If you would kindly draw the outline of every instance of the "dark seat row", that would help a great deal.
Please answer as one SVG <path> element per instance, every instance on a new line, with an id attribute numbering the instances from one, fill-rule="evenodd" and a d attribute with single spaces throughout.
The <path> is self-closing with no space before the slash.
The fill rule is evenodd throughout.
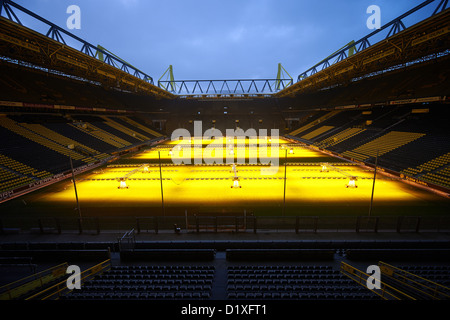
<path id="1" fill-rule="evenodd" d="M 402 269 L 403 270 L 418 270 L 435 271 L 450 271 L 450 266 L 399 266 L 398 268 Z"/>
<path id="2" fill-rule="evenodd" d="M 103 279 L 120 280 L 141 280 L 162 279 L 171 280 L 184 279 L 189 280 L 187 279 L 198 280 L 204 280 L 213 278 L 214 274 L 176 274 L 172 275 L 170 274 L 160 275 L 156 274 L 144 275 L 111 275 L 107 274 L 102 276 Z"/>
<path id="3" fill-rule="evenodd" d="M 226 284 L 237 284 L 244 285 L 248 284 L 253 285 L 262 285 L 264 284 L 269 285 L 273 284 L 278 285 L 276 284 L 307 285 L 317 285 L 328 284 L 339 285 L 344 284 L 349 282 L 349 279 L 340 278 L 336 279 L 315 279 L 311 280 L 295 279 L 271 279 L 265 280 L 261 279 L 257 280 L 253 279 L 228 279 Z"/>
<path id="4" fill-rule="evenodd" d="M 118 266 L 113 266 L 112 265 L 111 270 L 214 270 L 215 268 L 214 266 L 202 265 L 176 265 L 172 266 L 172 265 L 168 266 L 150 265 L 120 265 Z"/>
<path id="5" fill-rule="evenodd" d="M 227 296 L 228 299 L 269 299 L 274 300 L 278 299 L 307 300 L 330 300 L 334 299 L 343 300 L 350 300 L 348 299 L 357 300 L 376 300 L 380 299 L 376 294 L 370 293 L 360 293 L 356 294 L 340 293 L 324 294 L 326 293 L 292 293 L 284 292 L 286 293 L 275 292 L 255 293 L 229 292 Z"/>
<path id="6" fill-rule="evenodd" d="M 229 266 L 228 268 L 228 272 L 233 271 L 248 271 L 253 270 L 257 271 L 262 270 L 260 271 L 275 270 L 284 270 L 282 271 L 289 270 L 332 270 L 332 266 L 314 265 L 290 265 L 292 266 L 286 265 L 269 266 L 263 265 L 259 265 L 255 266 Z"/>
<path id="7" fill-rule="evenodd" d="M 302 282 L 315 281 L 321 281 L 325 280 L 327 281 L 343 279 L 342 275 L 325 275 L 311 276 L 307 275 L 303 276 L 293 275 L 279 275 L 275 276 L 271 275 L 264 275 L 262 276 L 253 278 L 240 276 L 236 277 L 231 276 L 227 278 L 230 280 L 240 281 L 242 280 L 257 281 L 263 280 L 261 281 L 271 281 L 280 280 L 289 282 L 295 280 Z"/>
<path id="8" fill-rule="evenodd" d="M 318 261 L 333 260 L 334 258 L 335 250 L 327 249 L 226 249 L 226 259 L 229 261 L 281 261 L 279 260 L 288 261 Z"/>
<path id="9" fill-rule="evenodd" d="M 290 276 L 301 277 L 307 277 L 328 276 L 326 275 L 332 276 L 338 274 L 338 272 L 332 272 L 325 270 L 298 270 L 276 271 L 271 270 L 266 272 L 262 271 L 248 273 L 240 271 L 229 271 L 228 274 L 229 277 L 234 277 L 238 278 L 240 277 L 257 278 L 262 276 L 281 277 L 287 276 L 292 277 Z"/>
<path id="10" fill-rule="evenodd" d="M 246 292 L 278 292 L 282 291 L 289 292 L 362 292 L 366 291 L 368 290 L 361 286 L 347 285 L 336 286 L 328 285 L 330 286 L 314 285 L 303 286 L 295 285 L 227 285 L 227 291 Z"/>
<path id="11" fill-rule="evenodd" d="M 216 271 L 212 270 L 198 270 L 192 269 L 188 270 L 186 269 L 166 270 L 158 269 L 160 270 L 111 270 L 104 272 L 105 274 L 126 275 L 145 275 L 154 274 L 158 275 L 173 274 L 212 274 Z"/>
<path id="12" fill-rule="evenodd" d="M 206 291 L 208 292 L 212 290 L 211 285 L 138 285 L 134 286 L 126 285 L 93 285 L 91 286 L 83 286 L 81 290 L 83 292 L 119 292 L 123 291 L 130 292 L 140 292 L 138 293 L 147 292 L 165 292 L 169 291 L 176 292 L 187 292 L 200 291 L 202 292 Z"/>
<path id="13" fill-rule="evenodd" d="M 211 285 L 214 279 L 174 279 L 170 280 L 162 279 L 154 278 L 156 279 L 138 280 L 125 280 L 103 279 L 93 279 L 88 281 L 84 283 L 84 286 L 93 285 L 183 285 L 181 284 L 190 285 Z"/>
<path id="14" fill-rule="evenodd" d="M 448 271 L 442 270 L 408 270 L 408 272 L 413 273 L 417 275 L 426 276 L 441 276 L 446 277 L 444 276 L 449 276 Z"/>
<path id="15" fill-rule="evenodd" d="M 121 261 L 169 261 L 211 261 L 215 259 L 216 249 L 135 249 L 128 251 L 120 251 L 120 257 Z"/>
<path id="16" fill-rule="evenodd" d="M 99 293 L 85 293 L 73 292 L 66 296 L 61 297 L 62 300 L 126 300 L 143 300 L 166 299 L 192 299 L 196 300 L 205 299 L 209 299 L 211 295 L 207 292 L 175 292 L 163 292 L 157 293 L 137 292 L 133 293 L 129 292 Z"/>

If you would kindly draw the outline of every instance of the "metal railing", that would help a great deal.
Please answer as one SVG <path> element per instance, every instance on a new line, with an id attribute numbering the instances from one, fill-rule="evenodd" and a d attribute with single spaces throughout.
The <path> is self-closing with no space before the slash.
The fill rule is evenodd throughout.
<path id="1" fill-rule="evenodd" d="M 62 296 L 72 291 L 78 289 L 69 289 L 67 286 L 67 282 L 68 281 L 64 280 L 37 293 L 24 300 L 57 300 Z M 80 273 L 80 286 L 86 281 L 91 279 L 97 275 L 102 273 L 111 269 L 111 261 L 112 260 L 108 259 Z"/>
<path id="2" fill-rule="evenodd" d="M 107 217 L 84 217 L 80 219 L 76 217 L 53 217 L 33 218 L 21 216 L 0 218 L 0 234 L 28 232 L 32 233 L 51 234 L 76 233 L 82 234 L 99 234 L 103 232 L 113 232 L 124 233 L 132 228 L 136 234 L 165 232 L 174 230 L 174 225 L 180 227 L 182 232 L 223 232 L 227 231 L 240 232 L 285 232 L 306 233 L 337 232 L 352 232 L 359 233 L 363 232 L 376 233 L 390 232 L 399 233 L 415 233 L 426 232 L 437 233 L 450 231 L 450 217 L 446 216 L 346 216 L 339 215 L 331 216 L 269 216 L 234 214 L 223 216 L 219 214 L 191 215 L 187 216 L 149 216 L 139 217 L 129 216 Z"/>
<path id="3" fill-rule="evenodd" d="M 380 280 L 380 289 L 369 289 L 366 284 L 369 277 L 372 277 L 364 272 L 342 261 L 340 267 L 340 272 L 344 275 L 348 277 L 367 289 L 373 292 L 385 300 L 416 300 L 415 298 L 387 284 Z"/>
<path id="4" fill-rule="evenodd" d="M 58 265 L 50 268 L 40 272 L 18 280 L 0 287 L 0 300 L 10 300 L 18 298 L 29 292 L 61 277 L 65 275 L 68 266 L 67 262 Z"/>
<path id="5" fill-rule="evenodd" d="M 406 290 L 410 290 L 412 295 L 414 293 L 416 294 L 424 299 L 428 299 L 437 300 L 446 299 L 444 300 L 450 299 L 450 288 L 424 278 L 419 276 L 396 267 L 380 261 L 378 264 L 379 265 L 382 276 L 394 280 L 395 283 L 399 283 L 400 286 Z"/>
<path id="6" fill-rule="evenodd" d="M 118 239 L 119 250 L 120 252 L 124 251 L 133 250 L 135 247 L 135 231 L 134 229 L 130 229 L 132 230 L 126 232 L 122 237 Z"/>

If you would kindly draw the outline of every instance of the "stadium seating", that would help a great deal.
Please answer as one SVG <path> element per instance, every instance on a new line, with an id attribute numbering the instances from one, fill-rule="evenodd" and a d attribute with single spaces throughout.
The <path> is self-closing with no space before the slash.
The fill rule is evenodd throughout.
<path id="1" fill-rule="evenodd" d="M 130 117 L 120 116 L 114 116 L 116 117 L 109 116 L 107 118 L 117 123 L 123 127 L 128 129 L 135 133 L 140 135 L 148 140 L 148 139 L 152 139 L 156 137 L 160 137 L 163 135 L 162 134 L 158 132 L 147 127 L 144 121 L 142 123 L 138 122 L 137 118 L 137 116 L 135 122 L 134 120 L 134 124 L 130 122 L 129 123 Z"/>
<path id="2" fill-rule="evenodd" d="M 438 170 L 433 173 L 427 173 L 425 174 L 420 176 L 421 180 L 428 181 L 435 184 L 439 184 L 444 186 L 448 188 L 450 188 L 450 167 L 445 167 L 445 168 Z"/>
<path id="3" fill-rule="evenodd" d="M 79 300 L 94 300 L 98 299 L 107 300 L 124 300 L 131 299 L 135 300 L 174 299 L 186 299 L 193 300 L 210 299 L 215 271 L 213 266 L 198 266 L 194 265 L 184 266 L 149 266 L 141 265 L 129 266 L 123 265 L 121 266 L 114 266 L 109 270 L 91 280 L 85 282 L 80 290 L 74 290 L 67 295 L 62 297 L 62 299 Z"/>
<path id="4" fill-rule="evenodd" d="M 72 156 L 74 160 L 80 160 L 84 158 L 84 156 L 78 153 L 71 150 L 66 146 L 61 145 L 50 140 L 34 132 L 6 117 L 0 118 L 0 125 L 9 130 L 20 135 L 54 151 L 63 155 L 67 157 Z"/>
<path id="5" fill-rule="evenodd" d="M 379 261 L 378 265 L 380 268 L 382 281 L 385 285 L 384 288 L 391 292 L 390 288 L 395 288 L 394 294 L 397 292 L 402 292 L 402 294 L 406 299 L 423 300 L 446 300 L 450 298 L 450 289 L 448 286 L 450 278 L 448 276 L 448 267 L 445 265 L 407 265 L 399 267 Z"/>
<path id="6" fill-rule="evenodd" d="M 139 123 L 138 117 L 130 118 L 126 116 L 93 116 L 70 114 L 63 115 L 59 114 L 31 113 L 21 112 L 23 113 L 8 113 L 0 116 L 0 133 L 4 138 L 0 159 L 1 178 L 0 183 L 1 192 L 11 190 L 65 171 L 70 170 L 69 156 L 72 158 L 74 167 L 95 163 L 109 158 L 112 152 L 146 142 L 162 135 L 158 132 L 145 126 L 144 121 Z M 29 157 L 31 152 L 34 157 Z"/>
<path id="7" fill-rule="evenodd" d="M 321 176 L 299 174 L 298 178 L 318 182 L 313 188 L 290 186 L 301 169 L 293 169 L 287 177 L 288 164 L 284 165 L 284 197 L 281 217 L 281 190 L 276 190 L 283 177 L 248 177 L 242 174 L 243 190 L 248 179 L 264 179 L 273 185 L 274 207 L 262 205 L 254 216 L 244 198 L 226 203 L 244 211 L 245 216 L 235 217 L 221 204 L 202 203 L 198 207 L 166 187 L 181 180 L 164 177 L 160 166 L 157 194 L 143 186 L 144 200 L 138 205 L 131 204 L 137 193 L 131 184 L 140 178 L 129 177 L 131 164 L 126 171 L 131 185 L 124 207 L 115 201 L 123 185 L 116 189 L 117 182 L 126 178 L 99 178 L 110 181 L 115 194 L 109 196 L 105 187 L 101 205 L 82 195 L 82 209 L 73 210 L 73 199 L 62 205 L 62 197 L 50 202 L 51 210 L 39 202 L 40 193 L 6 203 L 5 215 L 0 216 L 0 233 L 7 241 L 0 243 L 0 266 L 15 271 L 25 266 L 32 273 L 23 287 L 33 289 L 13 298 L 24 298 L 67 278 L 66 267 L 43 273 L 50 280 L 45 287 L 36 278 L 36 269 L 60 259 L 74 264 L 107 261 L 105 269 L 95 266 L 85 271 L 89 279 L 84 281 L 80 290 L 69 290 L 63 280 L 61 300 L 194 300 L 229 299 L 230 305 L 242 300 L 319 300 L 380 300 L 379 296 L 344 273 L 337 265 L 349 260 L 363 269 L 381 259 L 405 264 L 401 268 L 430 281 L 450 286 L 449 219 L 443 199 L 436 204 L 437 210 L 426 211 L 435 194 L 428 198 L 406 185 L 412 200 L 375 200 L 376 216 L 372 216 L 372 203 L 367 217 L 369 191 L 343 202 L 338 192 L 330 194 L 344 205 L 336 210 L 325 201 L 314 200 L 303 205 L 303 195 L 329 193 L 319 183 L 333 178 L 341 191 L 366 191 L 364 184 L 357 190 L 343 186 L 348 176 L 328 177 L 319 172 L 320 155 L 315 160 L 316 168 L 306 170 Z M 384 50 L 345 69 L 338 69 L 349 61 L 340 56 L 325 80 L 313 74 L 296 88 L 303 88 L 286 98 L 268 97 L 178 97 L 172 100 L 157 97 L 159 90 L 138 79 L 132 79 L 136 86 L 122 87 L 124 67 L 109 75 L 118 81 L 103 81 L 100 68 L 109 67 L 106 59 L 98 70 L 96 58 L 78 55 L 58 61 L 57 56 L 69 49 L 66 45 L 56 51 L 29 36 L 13 12 L 11 4 L 1 2 L 6 15 L 15 17 L 19 23 L 17 38 L 3 35 L 4 54 L 0 60 L 0 137 L 0 190 L 2 198 L 52 177 L 69 176 L 69 156 L 76 168 L 85 170 L 114 161 L 107 167 L 126 168 L 116 160 L 123 154 L 138 150 L 181 127 L 199 135 L 213 126 L 225 134 L 227 129 L 272 129 L 311 146 L 337 155 L 329 162 L 353 159 L 374 166 L 376 155 L 378 168 L 397 176 L 391 180 L 406 179 L 429 185 L 447 193 L 450 189 L 450 142 L 447 116 L 450 61 L 448 51 L 427 52 L 420 56 L 422 44 L 411 56 L 389 39 L 395 54 L 389 56 Z M 449 40 L 441 35 L 443 29 L 419 32 L 402 46 L 414 48 L 417 41 L 427 41 L 441 50 Z M 128 245 L 114 234 L 130 228 L 134 241 Z M 343 309 L 339 304 L 333 312 L 346 316 L 355 314 L 356 308 Z M 37 44 L 48 53 L 41 62 L 34 59 Z M 51 44 L 57 44 L 59 31 L 53 25 Z M 77 71 L 85 57 L 90 61 L 86 71 Z M 391 284 L 412 292 L 404 283 L 386 280 Z M 131 159 L 139 170 L 147 159 Z M 175 216 L 178 206 L 186 207 L 185 216 Z M 38 208 L 57 217 L 39 217 Z M 187 176 L 185 180 L 225 179 Z M 395 56 L 399 65 L 386 64 L 385 60 Z M 195 131 L 195 121 L 202 121 L 202 132 Z M 154 310 L 145 303 L 149 316 L 154 316 Z M 360 53 L 350 58 L 364 57 L 363 42 Z M 448 13 L 446 0 L 440 16 Z M 159 195 L 162 201 L 162 216 L 159 215 Z M 192 225 L 193 211 L 200 214 Z M 321 308 L 314 310 L 313 316 L 321 315 Z M 55 313 L 51 305 L 44 314 Z M 135 243 L 134 226 L 140 239 Z M 315 91 L 319 82 L 327 86 Z M 199 191 L 209 193 L 208 184 Z M 11 290 L 1 286 L 0 294 Z M 262 191 L 258 197 L 267 202 Z M 313 162 L 310 156 L 302 164 Z M 210 217 L 209 205 L 215 208 Z M 180 232 L 177 224 L 187 228 Z"/>
<path id="8" fill-rule="evenodd" d="M 339 113 L 341 111 L 336 111 L 332 110 L 334 111 L 325 112 L 325 114 L 314 120 L 309 122 L 305 125 L 289 133 L 289 134 L 294 136 L 298 135 L 303 132 L 315 126 L 332 117 Z"/>
<path id="9" fill-rule="evenodd" d="M 81 144 L 86 145 L 93 149 L 105 154 L 114 150 L 114 146 L 111 145 L 87 133 L 80 130 L 76 127 L 73 126 L 69 123 L 46 123 L 44 126 L 70 139 L 77 141 Z"/>
<path id="10" fill-rule="evenodd" d="M 280 101 L 280 105 L 287 106 L 292 106 L 299 110 L 303 110 L 319 108 L 326 108 L 351 105 L 357 105 L 370 103 L 374 104 L 378 104 L 385 101 L 406 99 L 420 97 L 428 97 L 445 95 L 448 90 L 448 71 L 449 58 L 444 61 L 431 61 L 427 63 L 416 65 L 408 69 L 401 69 L 392 71 L 386 74 L 379 74 L 356 81 L 346 86 L 338 86 L 314 92 L 301 94 L 296 98 L 286 98 Z"/>
<path id="11" fill-rule="evenodd" d="M 432 159 L 441 155 L 446 149 L 442 139 L 438 135 L 428 134 L 416 140 L 409 143 L 401 148 L 395 149 L 379 159 L 380 166 L 382 166 L 409 176 L 413 176 L 420 172 L 420 170 L 414 168 Z M 417 152 L 417 150 L 421 150 L 421 152 Z"/>
<path id="12" fill-rule="evenodd" d="M 353 260 L 367 260 L 374 259 L 397 261 L 401 260 L 422 261 L 450 261 L 449 249 L 407 249 L 350 249 L 346 250 L 346 254 L 348 259 Z"/>
<path id="13" fill-rule="evenodd" d="M 106 124 L 113 128 L 118 130 L 140 141 L 146 141 L 152 139 L 148 137 L 143 135 L 142 135 L 135 131 L 122 125 L 114 120 L 110 118 L 106 117 L 102 117 L 103 120 L 104 118 Z"/>
<path id="14" fill-rule="evenodd" d="M 84 155 L 89 154 L 87 155 L 94 156 L 99 152 L 95 150 L 76 141 L 66 137 L 51 130 L 40 124 L 21 124 L 26 128 L 40 135 L 45 137 L 50 140 L 59 143 L 60 145 L 71 146 L 69 145 L 76 146 L 78 151 Z M 92 161 L 92 158 L 88 157 L 82 159 L 87 162 Z"/>
<path id="15" fill-rule="evenodd" d="M 126 140 L 119 136 L 111 134 L 102 122 L 98 121 L 93 122 L 82 122 L 76 123 L 71 125 L 78 129 L 103 141 L 117 148 L 121 148 L 132 145 L 132 143 Z"/>
<path id="16" fill-rule="evenodd" d="M 2 165 L 10 168 L 20 173 L 25 174 L 29 174 L 34 175 L 38 177 L 45 177 L 46 173 L 44 172 L 36 172 L 36 170 L 19 162 L 9 158 L 7 156 L 1 155 L 0 156 L 0 160 Z"/>
<path id="17" fill-rule="evenodd" d="M 215 255 L 215 249 L 135 249 L 133 250 L 129 250 L 121 251 L 120 256 L 122 261 L 153 261 L 162 259 L 172 261 L 204 261 L 213 260 Z"/>
<path id="18" fill-rule="evenodd" d="M 5 191 L 13 189 L 16 187 L 19 187 L 28 183 L 51 176 L 51 173 L 44 171 L 39 171 L 36 169 L 19 162 L 4 155 L 0 153 L 0 168 L 1 180 L 0 190 Z"/>
<path id="19" fill-rule="evenodd" d="M 25 184 L 34 181 L 32 178 L 24 176 L 19 175 L 19 174 L 6 169 L 0 167 L 0 192 L 2 192 L 7 191 Z"/>
<path id="20" fill-rule="evenodd" d="M 430 265 L 427 264 L 423 265 L 401 265 L 397 267 L 401 269 L 423 278 L 440 284 L 447 287 L 450 287 L 450 273 L 449 275 L 450 268 L 449 266 L 441 265 Z"/>
<path id="21" fill-rule="evenodd" d="M 291 132 L 300 141 L 344 156 L 359 161 L 374 164 L 378 152 L 378 165 L 392 171 L 446 188 L 448 188 L 449 182 L 447 169 L 450 162 L 448 143 L 447 126 L 443 106 L 439 103 L 428 103 L 422 108 L 414 105 L 386 106 L 367 108 L 361 110 L 345 109 L 337 113 L 321 111 L 301 124 L 299 128 Z M 321 119 L 319 126 L 317 120 Z"/>
<path id="22" fill-rule="evenodd" d="M 297 261 L 314 260 L 318 261 L 325 260 L 333 260 L 334 256 L 334 250 L 320 249 L 259 249 L 227 249 L 226 254 L 227 260 L 234 261 L 249 261 L 272 260 Z"/>
<path id="23" fill-rule="evenodd" d="M 332 126 L 322 126 L 309 133 L 302 136 L 301 137 L 302 139 L 306 139 L 309 140 L 332 129 L 335 128 Z"/>
<path id="24" fill-rule="evenodd" d="M 420 133 L 399 132 L 395 131 L 391 131 L 385 135 L 371 141 L 351 151 L 347 151 L 342 154 L 363 161 L 371 157 L 376 157 L 376 155 L 381 156 L 393 150 L 402 146 L 419 138 L 425 135 Z"/>
<path id="25" fill-rule="evenodd" d="M 228 267 L 227 290 L 227 299 L 293 299 L 297 300 L 310 299 L 318 300 L 339 299 L 359 299 L 364 300 L 379 299 L 377 295 L 368 290 L 341 274 L 330 266 L 321 265 L 293 266 L 282 265 L 278 266 L 244 266 Z"/>
<path id="26" fill-rule="evenodd" d="M 134 128 L 145 131 L 148 135 L 149 133 L 151 135 L 149 136 L 158 137 L 162 136 L 162 134 L 157 132 L 154 130 L 150 128 L 141 122 L 139 120 L 137 117 L 128 117 L 122 116 L 124 117 L 118 117 L 118 119 L 122 120 L 130 125 Z"/>

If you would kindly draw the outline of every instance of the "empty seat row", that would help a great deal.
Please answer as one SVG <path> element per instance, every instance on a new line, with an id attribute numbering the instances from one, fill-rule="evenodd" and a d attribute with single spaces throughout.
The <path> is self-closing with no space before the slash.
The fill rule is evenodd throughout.
<path id="1" fill-rule="evenodd" d="M 449 281 L 450 279 L 450 275 L 428 275 L 426 278 L 430 280 L 434 280 Z"/>
<path id="2" fill-rule="evenodd" d="M 151 274 L 155 274 L 159 275 L 166 274 L 213 274 L 215 270 L 206 270 L 180 269 L 168 270 L 170 269 L 162 270 L 164 269 L 160 269 L 158 270 L 109 270 L 104 273 L 107 274 L 115 274 L 119 275 L 122 274 L 129 275 L 133 275 L 144 274 L 142 275 Z"/>
<path id="3" fill-rule="evenodd" d="M 127 274 L 123 275 L 114 275 L 106 274 L 101 277 L 105 279 L 126 280 L 136 280 L 159 279 L 168 279 L 166 280 L 175 279 L 191 279 L 195 280 L 195 279 L 199 280 L 203 279 L 204 280 L 213 278 L 215 276 L 212 274 L 176 274 L 172 275 L 170 274 L 160 275 L 156 274 L 142 275 L 131 275 Z"/>
<path id="4" fill-rule="evenodd" d="M 448 271 L 444 270 L 407 270 L 410 272 L 418 275 L 427 276 L 443 276 L 448 275 Z"/>
<path id="5" fill-rule="evenodd" d="M 422 271 L 420 270 L 427 271 L 450 271 L 450 266 L 402 266 L 398 267 L 403 270 L 415 270 Z"/>
<path id="6" fill-rule="evenodd" d="M 63 301 L 68 299 L 73 300 L 143 300 L 166 299 L 192 299 L 196 300 L 203 299 L 209 299 L 211 295 L 207 292 L 193 292 L 195 293 L 187 292 L 181 292 L 173 293 L 175 292 L 145 293 L 137 293 L 125 292 L 103 293 L 89 293 L 73 292 L 68 295 L 60 297 Z"/>
<path id="7" fill-rule="evenodd" d="M 81 291 L 98 292 L 119 292 L 123 291 L 144 292 L 163 292 L 172 291 L 179 292 L 206 291 L 211 291 L 212 289 L 211 285 L 156 285 L 140 286 L 118 285 L 94 285 L 92 286 L 83 286 Z"/>
<path id="8" fill-rule="evenodd" d="M 332 270 L 332 266 L 314 265 L 290 265 L 292 266 L 286 265 L 267 266 L 263 265 L 258 265 L 256 266 L 230 266 L 228 267 L 228 271 L 235 270 L 261 270 L 265 271 L 270 270 L 321 270 Z"/>
<path id="9" fill-rule="evenodd" d="M 227 285 L 227 291 L 246 292 L 278 292 L 282 291 L 291 292 L 354 292 L 363 292 L 367 290 L 364 287 L 360 286 L 349 285 L 339 286 L 308 286 L 286 285 L 244 285 L 246 286 L 238 285 Z"/>
<path id="10" fill-rule="evenodd" d="M 274 284 L 288 284 L 295 285 L 293 284 L 300 285 L 315 285 L 328 284 L 339 285 L 348 283 L 349 279 L 340 278 L 338 279 L 322 279 L 306 280 L 300 279 L 271 279 L 265 280 L 261 279 L 257 280 L 253 279 L 228 279 L 226 284 L 239 284 L 244 285 L 248 284 L 252 285 L 256 284 L 260 285 L 267 284 L 265 285 Z"/>
<path id="11" fill-rule="evenodd" d="M 305 299 L 310 300 L 329 300 L 333 299 L 346 300 L 352 299 L 357 300 L 375 300 L 380 299 L 376 294 L 370 293 L 359 293 L 357 294 L 339 293 L 326 294 L 322 293 L 287 293 L 289 292 L 281 293 L 277 292 L 271 293 L 268 292 L 264 293 L 251 293 L 233 292 L 229 292 L 227 296 L 228 299 L 272 299 L 270 300 L 279 299 L 288 299 L 301 300 Z"/>
<path id="12" fill-rule="evenodd" d="M 170 280 L 162 279 L 154 278 L 156 279 L 136 280 L 119 280 L 95 278 L 84 283 L 85 286 L 90 285 L 183 285 L 181 284 L 190 285 L 211 285 L 214 279 L 184 279 Z"/>
<path id="13" fill-rule="evenodd" d="M 207 266 L 203 265 L 197 266 L 184 265 L 178 266 L 169 266 L 147 265 L 119 265 L 117 266 L 113 266 L 112 265 L 111 270 L 213 270 L 216 268 L 213 266 Z"/>
<path id="14" fill-rule="evenodd" d="M 228 277 L 237 279 L 241 278 L 252 279 L 289 279 L 293 278 L 314 279 L 319 278 L 330 279 L 334 279 L 342 276 L 338 273 L 305 273 L 298 272 L 294 273 L 271 273 L 249 274 L 240 274 L 242 273 L 236 274 L 228 274 Z"/>

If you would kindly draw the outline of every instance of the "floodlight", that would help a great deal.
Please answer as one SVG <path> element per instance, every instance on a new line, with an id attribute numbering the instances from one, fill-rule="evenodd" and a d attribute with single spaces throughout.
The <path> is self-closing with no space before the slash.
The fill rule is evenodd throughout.
<path id="1" fill-rule="evenodd" d="M 239 178 L 235 177 L 233 181 L 233 186 L 232 184 L 231 188 L 241 188 L 241 186 L 239 184 Z"/>
<path id="2" fill-rule="evenodd" d="M 294 149 L 292 148 L 290 148 L 289 152 L 290 154 L 294 154 Z"/>
<path id="3" fill-rule="evenodd" d="M 349 188 L 349 187 L 352 188 L 357 188 L 356 182 L 357 178 L 352 176 L 349 181 L 346 187 Z"/>
<path id="4" fill-rule="evenodd" d="M 124 178 L 121 178 L 120 181 L 118 188 L 120 189 L 124 189 L 127 188 L 128 190 L 128 187 Z"/>

